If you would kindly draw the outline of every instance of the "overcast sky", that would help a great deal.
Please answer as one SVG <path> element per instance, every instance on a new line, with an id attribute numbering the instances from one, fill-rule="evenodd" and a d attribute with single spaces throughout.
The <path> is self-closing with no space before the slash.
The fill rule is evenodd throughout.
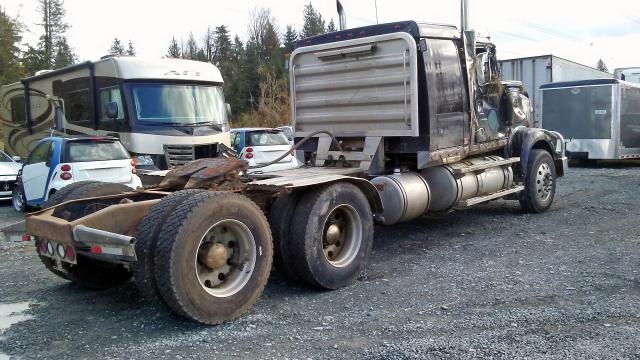
<path id="1" fill-rule="evenodd" d="M 485 35 L 489 35 L 498 47 L 499 57 L 503 59 L 548 54 L 553 54 L 594 67 L 599 58 L 603 58 L 611 71 L 616 67 L 640 66 L 640 0 L 585 1 L 581 0 L 471 0 L 471 25 Z M 177 1 L 155 0 L 112 0 L 106 1 L 66 0 L 67 22 L 72 26 L 66 35 L 80 60 L 94 60 L 106 54 L 115 36 L 124 42 L 133 41 L 139 56 L 158 57 L 164 56 L 172 36 L 186 40 L 191 30 L 198 41 L 208 26 L 226 25 L 244 40 L 250 11 L 257 7 L 270 8 L 282 31 L 288 24 L 301 29 L 303 7 L 309 0 L 235 0 L 231 1 L 209 0 L 183 0 Z M 408 19 L 459 25 L 459 0 L 377 0 L 378 20 L 384 22 Z M 2 5 L 12 17 L 18 14 L 22 22 L 29 27 L 31 33 L 25 34 L 25 42 L 36 43 L 40 30 L 36 24 L 40 21 L 36 8 L 37 0 L 2 0 Z M 349 27 L 376 24 L 375 0 L 342 0 L 347 13 Z M 313 4 L 327 20 L 337 17 L 334 0 L 310 0 Z"/>

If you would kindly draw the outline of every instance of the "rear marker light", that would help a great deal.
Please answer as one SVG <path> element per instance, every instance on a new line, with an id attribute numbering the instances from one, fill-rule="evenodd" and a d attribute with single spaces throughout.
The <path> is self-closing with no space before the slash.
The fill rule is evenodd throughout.
<path id="1" fill-rule="evenodd" d="M 255 156 L 251 153 L 247 153 L 246 155 L 245 153 L 245 158 L 247 159 L 251 159 Z"/>
<path id="2" fill-rule="evenodd" d="M 254 151 L 253 148 L 246 148 L 245 151 L 249 153 L 252 153 Z"/>
<path id="3" fill-rule="evenodd" d="M 46 249 L 49 256 L 53 256 L 54 255 L 54 251 L 53 244 L 49 241 L 47 241 L 46 244 Z"/>
<path id="4" fill-rule="evenodd" d="M 67 172 L 71 171 L 71 165 L 67 164 L 65 164 L 61 166 L 61 169 L 63 172 Z"/>
<path id="5" fill-rule="evenodd" d="M 66 248 L 65 257 L 70 261 L 75 261 L 75 254 L 74 250 L 72 246 L 67 246 Z"/>
<path id="6" fill-rule="evenodd" d="M 100 246 L 95 245 L 90 247 L 90 252 L 94 254 L 102 254 L 102 250 L 101 246 Z"/>
<path id="7" fill-rule="evenodd" d="M 39 247 L 40 253 L 42 254 L 46 254 L 47 252 L 47 241 L 45 240 L 40 240 Z"/>
<path id="8" fill-rule="evenodd" d="M 72 178 L 72 174 L 68 172 L 63 172 L 60 176 L 61 179 L 64 180 L 70 180 Z"/>
<path id="9" fill-rule="evenodd" d="M 63 245 L 59 244 L 56 247 L 56 252 L 58 256 L 62 259 L 64 259 L 65 258 L 66 250 Z"/>

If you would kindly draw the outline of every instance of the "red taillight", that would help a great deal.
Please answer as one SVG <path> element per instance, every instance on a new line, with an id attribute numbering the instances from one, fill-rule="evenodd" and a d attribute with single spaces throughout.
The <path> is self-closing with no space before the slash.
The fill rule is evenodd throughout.
<path id="1" fill-rule="evenodd" d="M 251 159 L 255 156 L 251 153 L 247 153 L 246 155 L 245 153 L 245 158 L 247 159 Z"/>
<path id="2" fill-rule="evenodd" d="M 60 176 L 61 179 L 64 180 L 70 180 L 72 178 L 72 174 L 68 172 L 63 172 Z"/>
<path id="3" fill-rule="evenodd" d="M 23 234 L 22 236 L 22 240 L 23 242 L 27 242 L 31 240 L 31 238 L 29 234 Z"/>
<path id="4" fill-rule="evenodd" d="M 61 166 L 61 169 L 63 172 L 67 172 L 71 171 L 71 165 L 69 164 L 65 164 Z"/>
<path id="5" fill-rule="evenodd" d="M 251 147 L 245 149 L 245 151 L 249 153 L 252 153 L 253 152 L 253 148 L 249 148 Z"/>
<path id="6" fill-rule="evenodd" d="M 39 245 L 39 249 L 41 254 L 46 254 L 47 252 L 47 241 L 43 239 L 41 239 Z"/>
<path id="7" fill-rule="evenodd" d="M 132 158 L 131 161 L 131 166 L 135 167 L 137 164 L 136 159 Z"/>
<path id="8" fill-rule="evenodd" d="M 90 252 L 94 254 L 102 254 L 102 250 L 101 246 L 94 245 L 90 247 Z"/>
<path id="9" fill-rule="evenodd" d="M 131 173 L 135 175 L 136 173 L 137 175 L 137 171 L 135 167 L 132 167 L 131 169 Z"/>
<path id="10" fill-rule="evenodd" d="M 75 254 L 74 250 L 72 246 L 67 246 L 66 248 L 65 255 L 66 259 L 67 259 L 70 261 L 75 261 Z"/>

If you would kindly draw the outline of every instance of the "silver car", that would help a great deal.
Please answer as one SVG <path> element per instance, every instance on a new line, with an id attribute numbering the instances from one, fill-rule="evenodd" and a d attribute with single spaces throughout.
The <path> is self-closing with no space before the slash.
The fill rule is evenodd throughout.
<path id="1" fill-rule="evenodd" d="M 21 159 L 18 157 L 11 158 L 6 154 L 2 151 L 0 151 L 0 200 L 4 200 L 11 199 L 13 187 L 15 186 L 17 175 L 22 166 L 18 161 Z"/>

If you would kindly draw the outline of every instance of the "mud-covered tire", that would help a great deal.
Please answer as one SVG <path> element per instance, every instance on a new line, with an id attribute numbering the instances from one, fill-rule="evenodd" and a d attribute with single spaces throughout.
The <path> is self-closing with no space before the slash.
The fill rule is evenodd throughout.
<path id="1" fill-rule="evenodd" d="M 84 182 L 77 182 L 78 186 L 71 189 L 65 199 L 65 201 L 77 200 L 85 198 L 113 195 L 121 193 L 134 191 L 131 188 L 125 185 L 116 183 L 109 183 L 94 181 L 88 181 Z M 68 221 L 72 221 L 89 214 L 86 212 L 86 205 L 79 204 L 79 205 L 71 204 L 61 209 L 54 209 L 53 216 L 64 219 Z M 68 188 L 76 184 L 67 185 Z M 61 190 L 62 192 L 66 187 Z"/>
<path id="2" fill-rule="evenodd" d="M 49 208 L 65 202 L 69 196 L 78 190 L 86 185 L 95 183 L 95 181 L 80 181 L 67 185 L 51 195 L 42 205 L 43 209 Z"/>
<path id="3" fill-rule="evenodd" d="M 293 220 L 293 216 L 300 197 L 300 192 L 295 192 L 277 197 L 270 210 L 268 218 L 272 232 L 274 253 L 274 266 L 287 278 L 294 281 L 301 281 L 301 279 L 295 271 L 292 262 L 292 258 L 290 254 L 290 230 Z"/>
<path id="4" fill-rule="evenodd" d="M 273 253 L 271 231 L 266 218 L 258 206 L 245 196 L 226 192 L 207 192 L 192 196 L 183 202 L 175 209 L 162 229 L 157 244 L 155 258 L 155 271 L 158 290 L 163 300 L 173 312 L 189 319 L 206 324 L 217 324 L 237 318 L 245 312 L 257 301 L 267 282 L 271 268 Z M 225 224 L 232 224 L 246 230 L 242 236 L 252 245 L 245 248 L 253 254 L 237 252 L 244 262 L 240 265 L 234 264 L 229 257 L 227 263 L 233 269 L 229 274 L 230 283 L 223 279 L 219 289 L 203 285 L 199 272 L 203 267 L 200 262 L 199 253 L 203 244 L 217 244 L 215 238 L 204 237 Z M 227 283 L 234 290 L 219 296 L 212 293 L 218 291 L 225 292 Z M 246 281 L 237 282 L 238 278 Z M 234 235 L 235 229 L 229 233 Z M 251 259 L 252 263 L 244 259 Z M 251 266 L 253 270 L 247 271 Z"/>
<path id="5" fill-rule="evenodd" d="M 152 303 L 156 305 L 165 305 L 158 293 L 154 273 L 155 251 L 159 234 L 172 212 L 186 199 L 199 193 L 205 192 L 205 190 L 183 190 L 171 194 L 165 197 L 159 202 L 152 206 L 138 226 L 135 247 L 137 260 L 134 264 L 133 269 L 133 275 L 136 286 L 144 297 Z"/>
<path id="6" fill-rule="evenodd" d="M 524 180 L 524 184 L 525 190 L 520 193 L 519 200 L 521 207 L 525 212 L 532 213 L 541 213 L 546 211 L 551 207 L 555 195 L 557 180 L 555 165 L 552 156 L 547 151 L 540 149 L 535 149 L 530 154 L 527 167 L 527 174 Z"/>
<path id="7" fill-rule="evenodd" d="M 354 282 L 364 269 L 371 251 L 373 240 L 373 217 L 369 202 L 360 189 L 350 183 L 336 183 L 317 190 L 313 189 L 302 196 L 295 211 L 296 219 L 291 228 L 290 247 L 290 259 L 295 272 L 307 283 L 325 289 L 337 289 Z M 329 234 L 331 225 L 336 225 L 340 231 L 338 241 L 330 240 Z M 334 218 L 341 213 L 342 221 Z M 342 243 L 342 248 L 338 249 L 338 242 Z M 331 254 L 331 248 L 337 252 Z"/>

